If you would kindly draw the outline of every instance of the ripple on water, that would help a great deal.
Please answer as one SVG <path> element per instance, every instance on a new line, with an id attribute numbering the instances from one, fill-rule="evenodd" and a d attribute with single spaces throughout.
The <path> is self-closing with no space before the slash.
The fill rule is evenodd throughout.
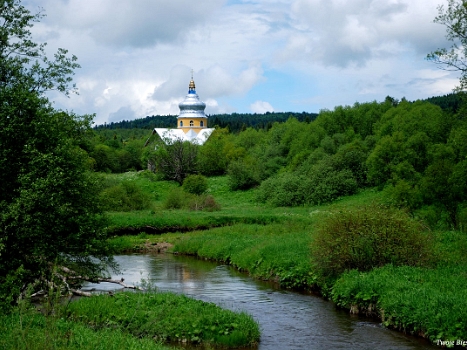
<path id="1" fill-rule="evenodd" d="M 259 349 L 264 350 L 324 349 L 369 350 L 382 349 L 405 350 L 433 349 L 437 348 L 423 340 L 385 329 L 377 322 L 360 317 L 350 315 L 345 311 L 336 309 L 333 304 L 315 296 L 306 295 L 277 289 L 271 284 L 253 280 L 225 265 L 219 265 L 186 257 L 174 256 L 168 255 L 133 255 L 117 256 L 116 260 L 121 264 L 122 274 L 114 277 L 119 278 L 123 277 L 128 284 L 138 284 L 142 278 L 151 282 L 160 290 L 186 294 L 198 299 L 215 303 L 223 307 L 236 311 L 245 311 L 252 315 L 260 324 L 261 338 Z M 87 289 L 94 288 L 101 290 L 122 289 L 115 285 L 103 283 L 99 285 L 86 285 Z"/>

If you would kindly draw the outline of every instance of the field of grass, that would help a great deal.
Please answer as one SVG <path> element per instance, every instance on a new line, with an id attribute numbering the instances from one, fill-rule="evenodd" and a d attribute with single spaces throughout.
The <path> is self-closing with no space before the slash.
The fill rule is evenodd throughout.
<path id="1" fill-rule="evenodd" d="M 313 262 L 312 247 L 317 228 L 328 213 L 333 215 L 359 207 L 384 203 L 383 193 L 373 190 L 368 190 L 350 197 L 346 197 L 327 205 L 310 207 L 274 208 L 255 202 L 256 190 L 230 192 L 225 177 L 209 178 L 209 191 L 222 206 L 219 212 L 196 212 L 185 209 L 175 210 L 163 210 L 162 199 L 155 203 L 156 211 L 152 214 L 161 221 L 153 220 L 152 224 L 175 222 L 186 231 L 157 235 L 141 234 L 130 237 L 118 237 L 110 241 L 116 250 L 141 246 L 146 242 L 169 242 L 174 244 L 173 250 L 182 253 L 225 262 L 258 278 L 278 281 L 282 287 L 317 290 L 340 306 L 355 312 L 362 312 L 379 317 L 386 326 L 428 338 L 434 342 L 461 339 L 467 339 L 467 297 L 466 293 L 467 271 L 467 237 L 459 231 L 427 231 L 426 236 L 430 243 L 430 263 L 424 267 L 387 265 L 364 272 L 352 270 L 331 278 L 320 274 Z M 141 227 L 147 224 L 149 213 L 111 213 L 110 218 L 115 226 L 124 225 L 124 218 L 133 220 L 132 225 Z M 195 222 L 200 222 L 211 228 L 207 230 L 196 230 Z M 165 182 L 159 198 L 164 198 L 170 189 Z"/>
<path id="2" fill-rule="evenodd" d="M 181 295 L 170 293 L 162 293 L 155 291 L 151 291 L 144 293 L 117 293 L 112 297 L 105 295 L 94 296 L 90 298 L 83 298 L 69 305 L 67 311 L 70 319 L 86 324 L 96 329 L 104 329 L 108 327 L 130 334 L 138 338 L 149 338 L 167 343 L 199 344 L 226 347 L 236 347 L 254 345 L 259 341 L 259 326 L 249 315 L 222 309 L 214 304 L 200 301 Z"/>

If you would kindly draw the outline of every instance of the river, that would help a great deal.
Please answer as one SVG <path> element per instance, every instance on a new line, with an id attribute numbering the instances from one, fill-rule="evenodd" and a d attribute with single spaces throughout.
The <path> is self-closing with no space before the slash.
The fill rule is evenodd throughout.
<path id="1" fill-rule="evenodd" d="M 377 321 L 359 316 L 349 315 L 348 311 L 337 309 L 334 304 L 316 296 L 302 294 L 277 288 L 273 284 L 255 280 L 226 265 L 221 265 L 188 257 L 165 254 L 155 255 L 126 255 L 116 256 L 116 260 L 121 265 L 122 274 L 112 276 L 119 279 L 123 277 L 128 284 L 139 284 L 143 279 L 161 291 L 169 291 L 185 294 L 204 301 L 213 302 L 222 307 L 236 311 L 246 311 L 260 324 L 261 338 L 258 350 L 269 350 L 340 349 L 371 350 L 380 349 L 403 350 L 433 349 L 438 348 L 423 340 L 383 328 Z M 98 285 L 88 284 L 83 290 L 95 289 L 99 291 L 106 291 L 120 289 L 118 285 L 103 283 Z"/>

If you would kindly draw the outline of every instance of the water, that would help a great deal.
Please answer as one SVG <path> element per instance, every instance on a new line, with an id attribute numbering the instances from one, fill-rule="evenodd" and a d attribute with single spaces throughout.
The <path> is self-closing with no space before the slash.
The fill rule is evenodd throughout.
<path id="1" fill-rule="evenodd" d="M 124 255 L 115 257 L 122 269 L 122 274 L 114 277 L 120 279 L 122 276 L 127 284 L 139 284 L 143 278 L 161 290 L 185 294 L 204 301 L 213 302 L 223 307 L 236 311 L 245 311 L 251 315 L 259 322 L 261 331 L 260 350 L 313 349 L 349 349 L 362 350 L 389 349 L 393 350 L 424 349 L 436 349 L 426 341 L 383 328 L 378 322 L 358 316 L 353 316 L 344 310 L 338 310 L 333 304 L 313 295 L 306 295 L 279 289 L 271 284 L 257 281 L 227 266 L 199 260 L 192 258 L 167 254 L 157 255 Z M 102 283 L 98 285 L 89 284 L 83 289 L 110 290 L 121 289 L 117 284 Z"/>

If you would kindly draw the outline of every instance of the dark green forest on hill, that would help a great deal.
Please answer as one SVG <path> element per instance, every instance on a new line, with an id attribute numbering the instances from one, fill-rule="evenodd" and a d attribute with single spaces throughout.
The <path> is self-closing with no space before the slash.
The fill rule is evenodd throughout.
<path id="1" fill-rule="evenodd" d="M 300 121 L 309 122 L 315 120 L 318 114 L 304 112 L 300 113 L 290 112 L 267 112 L 263 114 L 236 113 L 228 114 L 218 114 L 208 115 L 208 127 L 212 128 L 215 127 L 227 128 L 232 132 L 238 132 L 247 128 L 252 127 L 258 129 L 269 129 L 274 122 L 284 122 L 290 118 L 295 118 Z M 172 128 L 176 126 L 176 120 L 177 116 L 173 115 L 155 115 L 129 121 L 124 120 L 119 122 L 114 122 L 107 124 L 95 126 L 95 130 L 136 129 Z"/>

